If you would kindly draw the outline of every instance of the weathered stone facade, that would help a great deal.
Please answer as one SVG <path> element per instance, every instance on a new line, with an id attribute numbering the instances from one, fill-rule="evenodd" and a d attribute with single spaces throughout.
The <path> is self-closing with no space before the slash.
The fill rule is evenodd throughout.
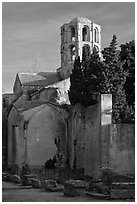
<path id="1" fill-rule="evenodd" d="M 135 124 L 112 124 L 112 94 L 102 94 L 99 103 L 93 106 L 86 108 L 78 104 L 73 108 L 69 116 L 69 139 L 68 137 L 69 145 L 69 159 L 71 168 L 84 169 L 84 174 L 91 177 L 95 178 L 99 178 L 104 170 L 110 170 L 114 173 L 120 175 L 135 175 Z"/>
<path id="2" fill-rule="evenodd" d="M 9 115 L 8 121 L 9 125 L 8 132 L 8 163 L 10 167 L 17 165 L 20 170 L 25 164 L 32 168 L 42 168 L 49 159 L 53 159 L 57 154 L 62 154 L 65 162 L 66 160 L 66 153 L 67 127 L 66 122 L 67 112 L 62 108 L 46 103 L 48 104 L 40 104 L 34 107 L 30 108 L 25 107 L 20 108 L 14 105 Z"/>

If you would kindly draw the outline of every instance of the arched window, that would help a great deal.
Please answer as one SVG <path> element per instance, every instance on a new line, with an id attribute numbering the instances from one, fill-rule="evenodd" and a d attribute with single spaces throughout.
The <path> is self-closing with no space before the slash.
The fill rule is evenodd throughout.
<path id="1" fill-rule="evenodd" d="M 73 27 L 70 28 L 71 41 L 75 41 L 75 28 Z"/>
<path id="2" fill-rule="evenodd" d="M 98 28 L 95 28 L 94 31 L 94 42 L 99 43 L 99 33 Z"/>
<path id="3" fill-rule="evenodd" d="M 90 41 L 90 36 L 89 27 L 88 26 L 84 26 L 82 29 L 82 40 L 85 41 Z"/>
<path id="4" fill-rule="evenodd" d="M 73 61 L 75 60 L 76 49 L 74 45 L 71 45 L 70 48 L 70 60 Z"/>

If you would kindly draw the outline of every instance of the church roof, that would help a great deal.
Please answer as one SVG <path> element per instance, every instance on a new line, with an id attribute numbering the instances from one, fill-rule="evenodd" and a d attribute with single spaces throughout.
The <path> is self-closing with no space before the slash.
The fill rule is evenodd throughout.
<path id="1" fill-rule="evenodd" d="M 23 111 L 34 108 L 38 106 L 40 106 L 46 104 L 44 101 L 36 100 L 32 100 L 34 101 L 26 101 L 26 103 L 22 104 L 18 103 L 14 103 L 13 106 L 16 107 L 17 110 L 19 111 Z"/>
<path id="2" fill-rule="evenodd" d="M 61 80 L 61 79 L 58 73 L 54 72 L 43 72 L 33 73 L 29 72 L 31 73 L 18 73 L 18 75 L 21 85 L 26 86 L 46 86 Z"/>
<path id="3" fill-rule="evenodd" d="M 45 78 L 39 75 L 36 74 L 38 73 L 18 73 L 19 78 L 22 85 L 28 82 L 31 82 L 45 79 Z"/>

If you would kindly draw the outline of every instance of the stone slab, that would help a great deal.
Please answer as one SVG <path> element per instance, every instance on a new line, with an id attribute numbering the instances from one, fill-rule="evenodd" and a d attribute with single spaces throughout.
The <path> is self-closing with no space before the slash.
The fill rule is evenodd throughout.
<path id="1" fill-rule="evenodd" d="M 69 180 L 71 181 L 66 181 L 64 185 L 64 195 L 69 196 L 82 196 L 86 195 L 86 183 L 84 181 L 78 180 Z"/>
<path id="2" fill-rule="evenodd" d="M 129 189 L 111 189 L 111 198 L 114 199 L 131 199 L 135 198 L 135 190 Z"/>

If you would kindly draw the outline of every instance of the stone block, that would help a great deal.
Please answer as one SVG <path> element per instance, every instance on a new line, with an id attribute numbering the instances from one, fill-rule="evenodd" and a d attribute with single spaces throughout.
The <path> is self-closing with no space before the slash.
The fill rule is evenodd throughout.
<path id="1" fill-rule="evenodd" d="M 64 195 L 69 196 L 81 196 L 86 195 L 86 189 L 87 185 L 84 181 L 78 180 L 69 180 L 71 181 L 66 181 L 64 185 Z"/>
<path id="2" fill-rule="evenodd" d="M 63 186 L 56 186 L 58 187 L 54 187 L 50 189 L 49 190 L 49 191 L 54 192 L 61 192 L 65 189 L 64 188 Z"/>
<path id="3" fill-rule="evenodd" d="M 128 199 L 135 198 L 135 183 L 133 182 L 113 182 L 111 186 L 111 198 L 116 199 Z"/>
<path id="4" fill-rule="evenodd" d="M 32 185 L 34 188 L 41 188 L 42 186 L 42 184 L 40 180 L 38 179 L 32 179 L 34 178 L 31 179 Z"/>
<path id="5" fill-rule="evenodd" d="M 12 178 L 12 182 L 17 183 L 21 183 L 21 179 L 20 176 L 16 175 L 13 175 Z"/>
<path id="6" fill-rule="evenodd" d="M 90 191 L 92 191 L 106 195 L 110 194 L 110 190 L 108 185 L 106 185 L 102 182 L 98 182 L 100 183 L 90 183 L 90 185 L 88 189 Z"/>
<path id="7" fill-rule="evenodd" d="M 133 182 L 112 182 L 111 188 L 114 189 L 135 189 L 135 183 Z"/>
<path id="8" fill-rule="evenodd" d="M 13 182 L 14 182 L 13 175 L 11 174 L 8 175 L 8 180 L 6 181 Z"/>
<path id="9" fill-rule="evenodd" d="M 57 182 L 54 180 L 44 180 L 43 186 L 45 191 L 51 191 L 53 189 L 57 188 Z"/>
<path id="10" fill-rule="evenodd" d="M 4 173 L 3 171 L 2 176 L 2 181 L 8 181 L 9 175 L 9 173 Z"/>
<path id="11" fill-rule="evenodd" d="M 87 195 L 88 195 L 97 199 L 106 199 L 104 200 L 109 199 L 110 199 L 110 195 L 107 195 L 95 192 L 92 191 L 92 192 L 87 191 L 86 194 Z"/>
<path id="12" fill-rule="evenodd" d="M 111 189 L 111 198 L 114 199 L 134 199 L 135 197 L 135 190 L 131 189 Z"/>
<path id="13" fill-rule="evenodd" d="M 36 175 L 34 174 L 27 174 L 29 175 L 24 175 L 22 178 L 22 184 L 28 186 L 32 185 L 33 181 L 33 179 L 36 179 Z"/>

